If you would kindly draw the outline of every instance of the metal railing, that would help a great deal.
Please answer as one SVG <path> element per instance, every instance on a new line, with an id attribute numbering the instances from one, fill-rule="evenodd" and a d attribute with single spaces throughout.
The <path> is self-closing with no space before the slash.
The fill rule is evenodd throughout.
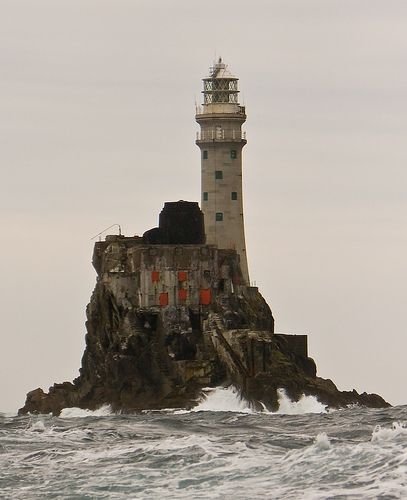
<path id="1" fill-rule="evenodd" d="M 99 241 L 101 241 L 101 238 L 104 233 L 110 229 L 114 227 L 118 227 L 119 231 L 119 236 L 121 236 L 121 228 L 120 224 L 112 224 L 112 225 L 108 227 L 91 238 L 91 240 L 95 239 L 95 238 L 99 237 Z"/>
<path id="2" fill-rule="evenodd" d="M 231 141 L 229 140 L 235 141 L 246 140 L 246 131 L 238 131 L 234 130 L 228 131 L 223 130 L 211 129 L 212 130 L 200 131 L 202 132 L 196 131 L 196 141 L 213 140 L 220 140 Z"/>
<path id="3" fill-rule="evenodd" d="M 240 115 L 245 114 L 245 106 L 240 105 L 238 102 L 213 102 L 211 103 L 206 103 L 205 105 L 201 105 L 195 104 L 196 115 L 208 114 L 219 113 L 219 108 L 216 106 L 228 105 L 233 104 L 235 111 L 230 113 L 230 108 L 228 114 L 235 114 Z"/>

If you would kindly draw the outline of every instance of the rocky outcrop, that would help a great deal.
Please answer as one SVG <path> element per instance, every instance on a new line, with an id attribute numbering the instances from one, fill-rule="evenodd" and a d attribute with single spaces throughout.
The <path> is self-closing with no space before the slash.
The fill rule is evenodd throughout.
<path id="1" fill-rule="evenodd" d="M 302 394 L 315 395 L 321 402 L 335 408 L 353 404 L 380 407 L 388 405 L 380 396 L 338 391 L 332 381 L 317 377 L 315 362 L 308 356 L 305 336 L 275 335 L 272 313 L 257 288 L 243 286 L 237 253 L 202 244 L 152 244 L 152 239 L 112 237 L 96 244 L 93 262 L 98 274 L 97 283 L 87 309 L 86 345 L 79 377 L 71 383 L 55 384 L 46 394 L 40 388 L 28 393 L 26 403 L 19 413 L 59 413 L 65 406 L 95 409 L 104 404 L 110 404 L 115 411 L 133 412 L 138 410 L 181 407 L 189 408 L 197 404 L 204 387 L 233 384 L 254 404 L 274 410 L 278 407 L 277 388 L 284 388 L 290 397 L 296 401 Z"/>

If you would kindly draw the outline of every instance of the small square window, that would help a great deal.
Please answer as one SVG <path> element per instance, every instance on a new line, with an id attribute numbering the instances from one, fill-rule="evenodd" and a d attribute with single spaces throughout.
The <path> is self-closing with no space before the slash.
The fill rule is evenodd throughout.
<path id="1" fill-rule="evenodd" d="M 223 213 L 219 212 L 217 213 L 216 214 L 216 221 L 223 221 Z"/>
<path id="2" fill-rule="evenodd" d="M 223 171 L 221 171 L 217 170 L 216 172 L 215 170 L 215 179 L 223 179 Z"/>
<path id="3" fill-rule="evenodd" d="M 237 200 L 237 192 L 231 192 L 231 199 L 233 200 Z"/>
<path id="4" fill-rule="evenodd" d="M 237 157 L 237 152 L 236 150 L 232 150 L 231 149 L 230 154 L 231 159 L 236 159 Z"/>
<path id="5" fill-rule="evenodd" d="M 203 195 L 203 201 L 208 201 L 208 192 L 204 192 Z"/>
<path id="6" fill-rule="evenodd" d="M 208 159 L 208 152 L 207 150 L 203 150 L 202 154 L 202 158 L 204 159 Z"/>

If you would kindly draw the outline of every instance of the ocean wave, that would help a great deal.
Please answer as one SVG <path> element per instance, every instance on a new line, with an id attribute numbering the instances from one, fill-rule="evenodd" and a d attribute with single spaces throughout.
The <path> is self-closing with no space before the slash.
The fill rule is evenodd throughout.
<path id="1" fill-rule="evenodd" d="M 30 431 L 42 433 L 46 431 L 47 429 L 43 420 L 37 420 L 30 425 L 29 429 Z"/>
<path id="2" fill-rule="evenodd" d="M 248 401 L 244 399 L 236 388 L 232 386 L 224 387 L 208 388 L 204 389 L 203 400 L 190 411 L 196 412 L 203 411 L 224 412 L 253 413 L 253 409 Z"/>
<path id="3" fill-rule="evenodd" d="M 177 414 L 173 411 L 142 413 L 130 415 L 107 414 L 102 418 L 81 419 L 77 416 L 94 416 L 94 412 L 71 410 L 75 417 L 29 416 L 0 421 L 0 442 L 1 498 L 17 500 L 55 498 L 99 498 L 117 500 L 124 498 L 165 498 L 181 500 L 193 498 L 232 498 L 239 500 L 250 498 L 272 498 L 278 500 L 341 498 L 407 498 L 407 445 L 406 434 L 407 408 L 392 408 L 377 410 L 358 408 L 323 414 L 308 413 L 310 407 L 299 404 L 296 409 L 302 414 L 288 415 L 254 411 L 241 413 L 247 404 L 232 387 L 207 390 L 208 405 L 218 409 Z M 223 404 L 215 399 L 209 404 L 215 391 Z"/>
<path id="4" fill-rule="evenodd" d="M 288 415 L 302 415 L 316 413 L 327 413 L 326 409 L 327 405 L 321 404 L 315 396 L 307 396 L 303 394 L 298 401 L 292 401 L 287 395 L 284 389 L 280 388 L 278 391 L 278 395 L 279 409 L 275 413 L 279 414 Z"/>
<path id="5" fill-rule="evenodd" d="M 270 412 L 263 406 L 263 410 L 256 411 L 251 403 L 242 397 L 238 390 L 233 386 L 225 387 L 208 388 L 204 389 L 203 399 L 190 411 L 195 412 L 203 411 L 224 412 L 230 412 L 250 414 L 257 413 L 291 415 L 303 415 L 313 413 L 327 413 L 326 406 L 318 401 L 316 397 L 303 395 L 298 401 L 292 401 L 287 395 L 283 388 L 278 389 L 278 397 L 279 409 L 275 412 Z M 178 414 L 187 413 L 187 410 L 177 410 Z"/>
<path id="6" fill-rule="evenodd" d="M 97 417 L 101 417 L 112 416 L 113 412 L 110 405 L 104 405 L 99 408 L 95 410 L 81 409 L 82 408 L 73 407 L 63 408 L 59 416 L 61 418 L 74 418 Z"/>
<path id="7" fill-rule="evenodd" d="M 17 417 L 17 411 L 0 411 L 0 418 L 10 418 Z"/>
<path id="8" fill-rule="evenodd" d="M 321 451 L 330 449 L 331 448 L 331 444 L 330 440 L 328 436 L 325 432 L 322 432 L 317 435 L 315 439 L 314 444 L 315 448 Z"/>
<path id="9" fill-rule="evenodd" d="M 407 438 L 407 427 L 406 423 L 393 422 L 390 428 L 384 428 L 380 425 L 376 425 L 372 433 L 371 442 L 374 443 L 382 443 L 390 441 L 401 440 L 399 439 L 406 440 Z"/>

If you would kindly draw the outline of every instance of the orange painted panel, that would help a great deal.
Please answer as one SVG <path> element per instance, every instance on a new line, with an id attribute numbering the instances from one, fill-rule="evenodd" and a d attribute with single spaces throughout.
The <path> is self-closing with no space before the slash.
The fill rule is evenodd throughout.
<path id="1" fill-rule="evenodd" d="M 159 271 L 152 271 L 151 275 L 152 281 L 153 282 L 158 282 L 160 278 L 160 274 Z"/>
<path id="2" fill-rule="evenodd" d="M 188 276 L 186 271 L 179 271 L 178 274 L 178 280 L 179 282 L 183 282 L 187 281 L 188 277 Z"/>
<path id="3" fill-rule="evenodd" d="M 168 293 L 166 292 L 162 292 L 164 293 L 160 293 L 159 298 L 159 305 L 162 306 L 167 306 L 168 304 Z"/>
<path id="4" fill-rule="evenodd" d="M 183 288 L 182 288 L 178 290 L 178 297 L 180 301 L 185 301 L 187 297 L 187 290 Z"/>
<path id="5" fill-rule="evenodd" d="M 211 302 L 211 290 L 209 289 L 200 289 L 200 304 L 203 305 L 209 305 Z"/>

